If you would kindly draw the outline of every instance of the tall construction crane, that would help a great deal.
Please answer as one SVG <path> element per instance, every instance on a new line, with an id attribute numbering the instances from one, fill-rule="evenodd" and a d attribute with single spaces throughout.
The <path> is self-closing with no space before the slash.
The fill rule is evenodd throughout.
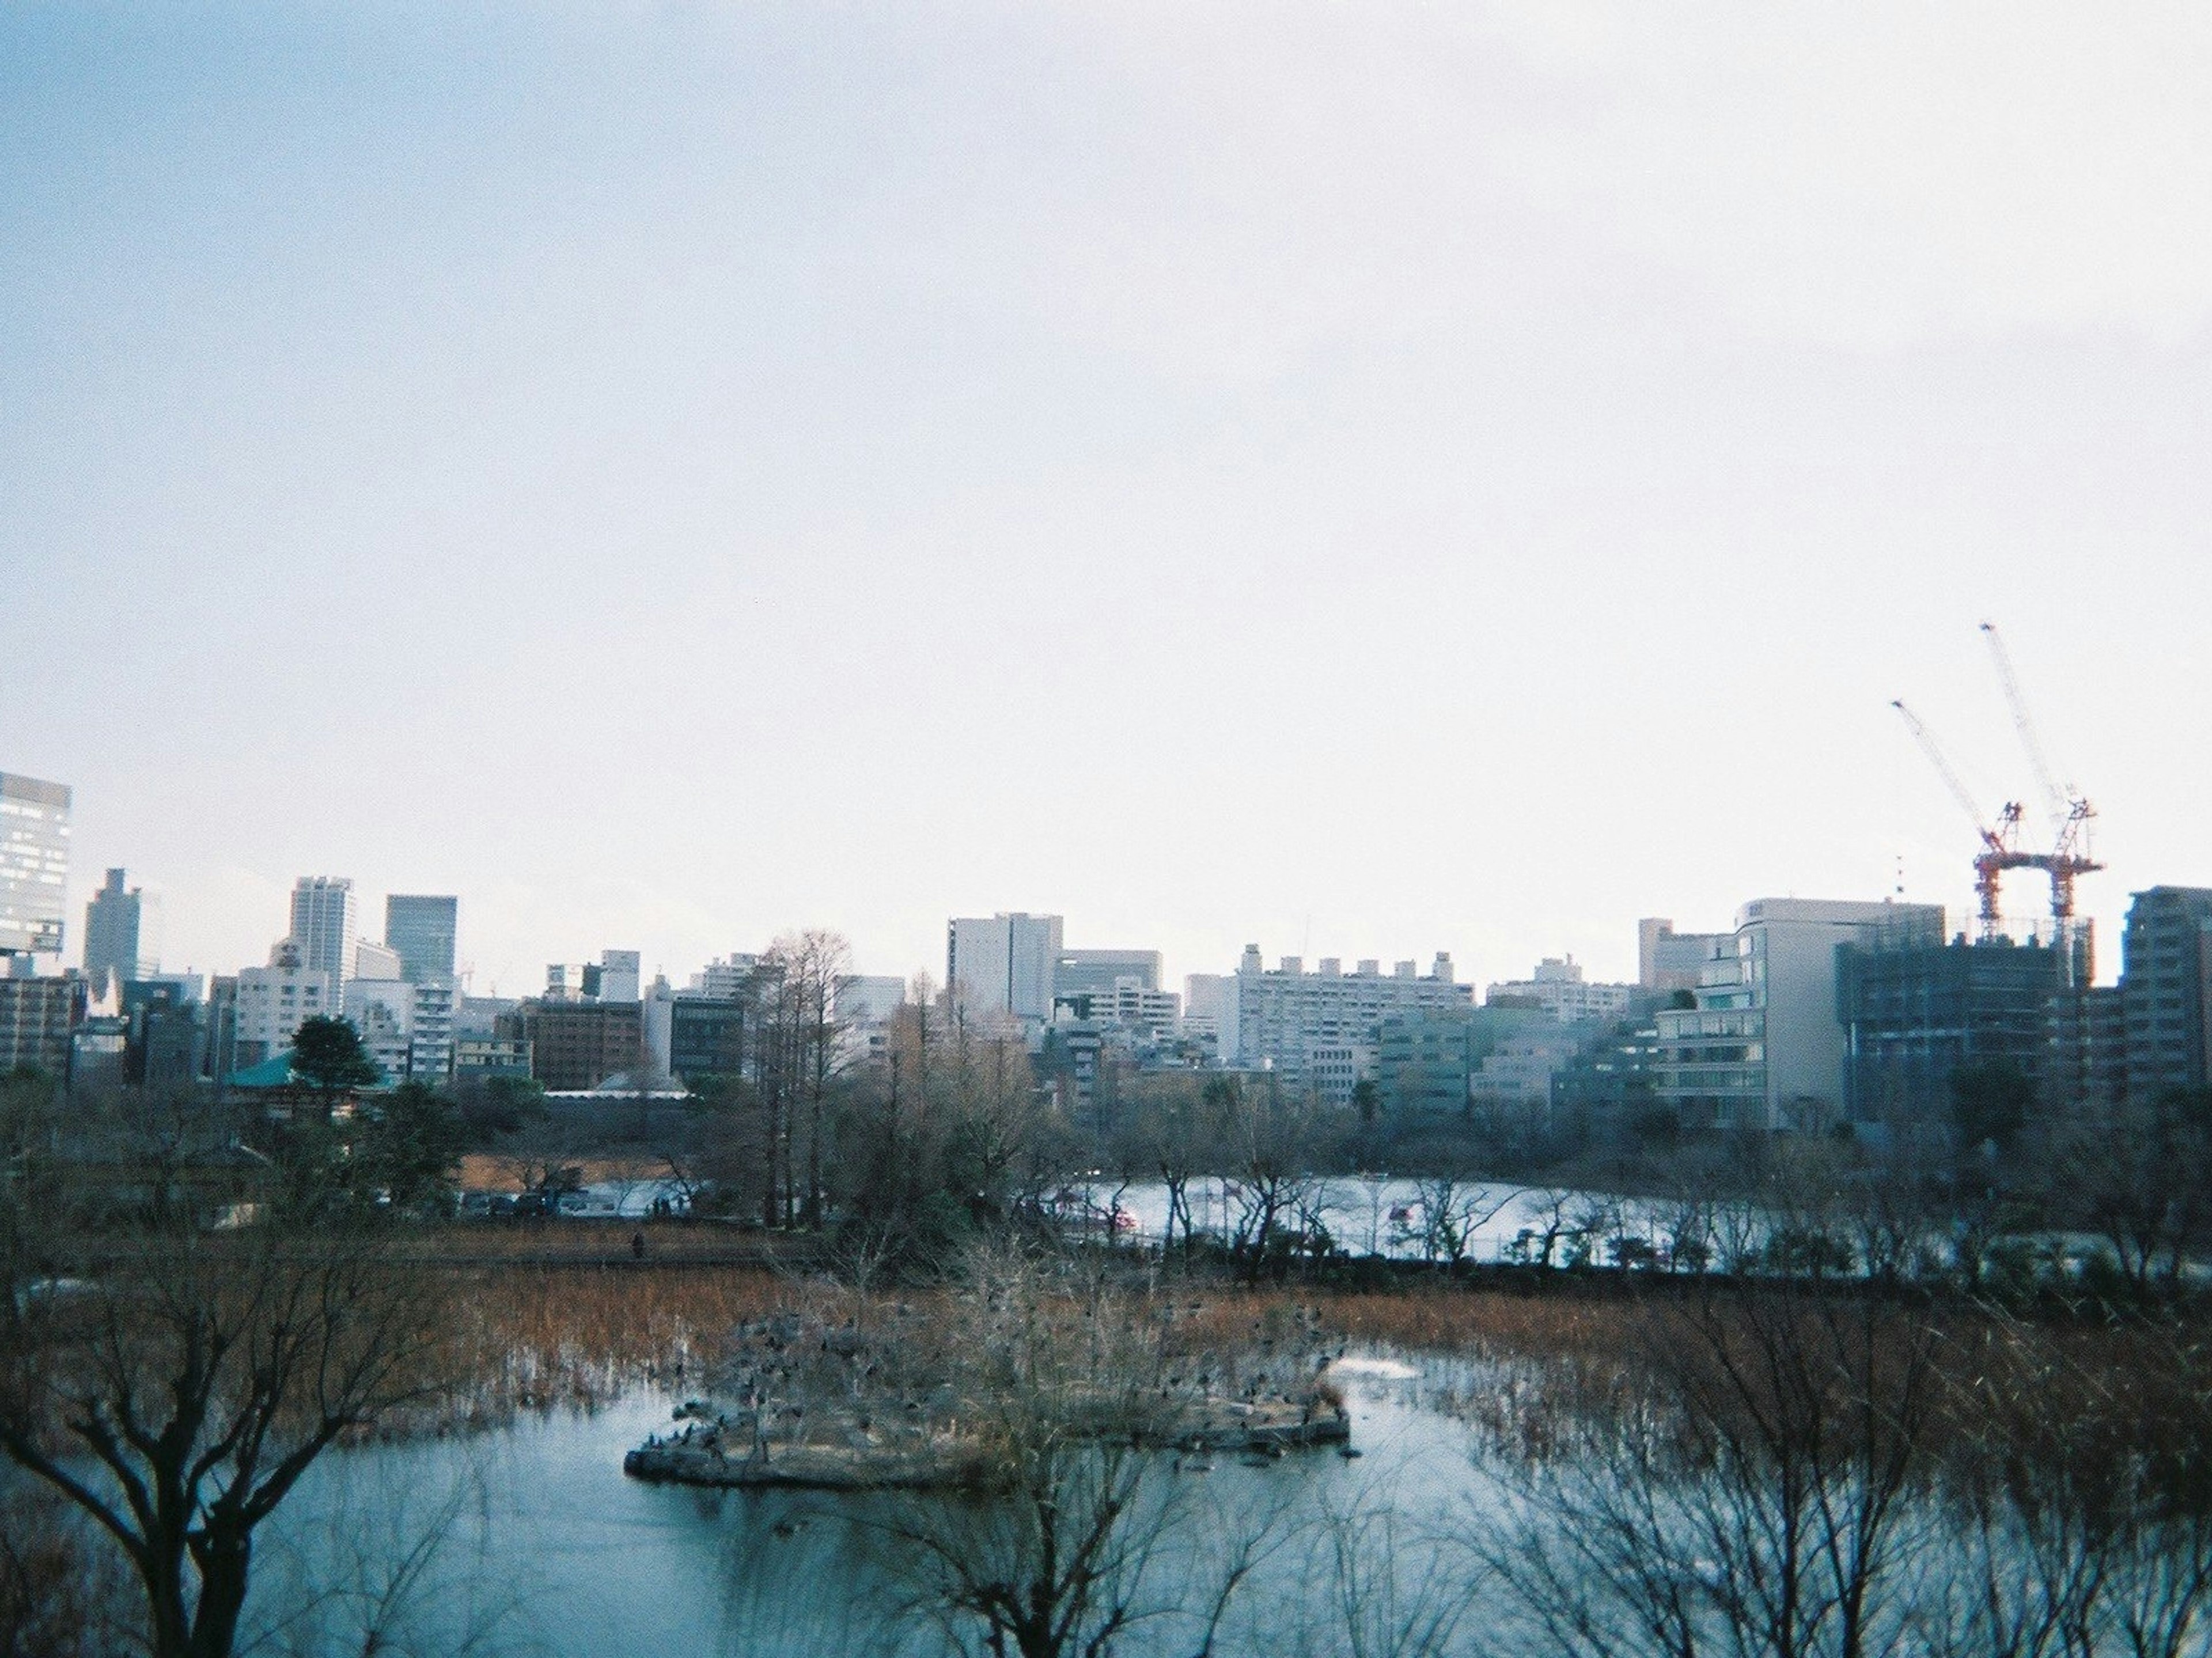
<path id="1" fill-rule="evenodd" d="M 1980 938 L 1986 942 L 2001 937 L 2000 888 L 2002 873 L 2010 869 L 2033 868 L 2045 872 L 2051 881 L 2051 913 L 2062 934 L 2075 913 L 2075 878 L 2103 867 L 2087 853 L 2087 828 L 2095 809 L 2071 784 L 2062 787 L 2054 780 L 2002 639 L 1993 623 L 1984 622 L 1979 627 L 1990 647 L 2015 727 L 2045 797 L 2055 840 L 2048 853 L 2023 850 L 2019 842 L 2025 810 L 2020 802 L 2007 802 L 1993 821 L 1986 818 L 1924 723 L 1900 700 L 1893 702 L 1953 795 L 1973 822 L 1983 844 L 1973 859 Z"/>
<path id="2" fill-rule="evenodd" d="M 2019 849 L 2018 838 L 2024 812 L 2019 802 L 2006 802 L 1993 819 L 1985 818 L 1973 796 L 1948 761 L 1933 733 L 1904 701 L 1896 699 L 1893 704 L 1958 803 L 1974 823 L 1983 844 L 1973 860 L 1978 904 L 1978 937 L 1982 942 L 1992 942 L 2001 936 L 2000 888 L 2003 872 L 2032 865 L 2036 855 Z"/>
<path id="3" fill-rule="evenodd" d="M 2074 884 L 2076 877 L 2104 867 L 2087 855 L 2088 822 L 2096 815 L 2093 805 L 2071 782 L 2061 786 L 2053 777 L 2002 637 L 1993 623 L 1984 621 L 1979 627 L 1990 647 L 2017 732 L 2044 794 L 2054 837 L 2051 853 L 2039 856 L 2033 866 L 2045 870 L 2051 882 L 2051 914 L 2057 922 L 2069 921 L 2074 912 Z"/>

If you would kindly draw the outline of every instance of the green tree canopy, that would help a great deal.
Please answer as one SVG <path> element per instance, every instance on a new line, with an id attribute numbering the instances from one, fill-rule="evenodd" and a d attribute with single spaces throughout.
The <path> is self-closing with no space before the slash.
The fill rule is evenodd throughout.
<path id="1" fill-rule="evenodd" d="M 354 1025 L 344 1018 L 320 1016 L 307 1018 L 299 1028 L 293 1041 L 293 1073 L 325 1095 L 374 1086 L 382 1079 L 382 1073 L 364 1047 Z"/>

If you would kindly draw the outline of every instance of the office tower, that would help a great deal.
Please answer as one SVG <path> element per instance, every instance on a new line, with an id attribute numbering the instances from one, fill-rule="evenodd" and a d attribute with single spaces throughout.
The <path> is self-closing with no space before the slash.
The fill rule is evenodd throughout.
<path id="1" fill-rule="evenodd" d="M 64 890 L 67 870 L 71 793 L 67 786 L 12 774 L 0 774 L 0 956 L 59 954 L 64 940 Z"/>
<path id="2" fill-rule="evenodd" d="M 1041 1023 L 1051 1018 L 1055 971 L 1061 952 L 1062 917 L 1001 913 L 990 919 L 954 919 L 948 923 L 947 984 L 974 1013 L 1006 1015 Z"/>
<path id="3" fill-rule="evenodd" d="M 384 942 L 399 956 L 401 976 L 411 982 L 452 978 L 455 975 L 458 898 L 453 896 L 393 894 L 386 897 Z"/>
<path id="4" fill-rule="evenodd" d="M 125 889 L 125 870 L 112 867 L 106 872 L 106 883 L 87 907 L 83 970 L 93 982 L 95 995 L 105 995 L 111 984 L 149 977 L 158 970 L 160 899 L 139 888 Z"/>
<path id="5" fill-rule="evenodd" d="M 355 947 L 354 962 L 349 976 L 369 979 L 402 981 L 401 959 L 398 952 L 384 944 L 364 939 L 357 942 Z"/>
<path id="6" fill-rule="evenodd" d="M 360 929 L 358 903 L 349 878 L 301 877 L 296 883 L 292 896 L 289 938 L 297 944 L 302 969 L 323 975 L 333 1007 L 344 981 L 355 975 Z"/>

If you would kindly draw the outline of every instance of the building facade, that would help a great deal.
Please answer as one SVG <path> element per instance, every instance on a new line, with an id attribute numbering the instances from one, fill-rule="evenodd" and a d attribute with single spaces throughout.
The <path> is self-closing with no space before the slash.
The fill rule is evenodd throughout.
<path id="1" fill-rule="evenodd" d="M 2124 1023 L 2124 1093 L 2130 1098 L 2148 1102 L 2167 1090 L 2203 1088 L 2208 1082 L 2207 1031 L 2212 1028 L 2212 890 L 2160 885 L 2132 895 L 2124 931 L 2120 999 Z"/>
<path id="2" fill-rule="evenodd" d="M 21 1068 L 35 1069 L 58 1082 L 69 1081 L 74 1034 L 89 1013 L 90 999 L 88 981 L 74 974 L 28 976 L 0 975 L 0 1078 Z"/>
<path id="3" fill-rule="evenodd" d="M 1734 950 L 1735 940 L 1733 933 L 1679 933 L 1667 918 L 1644 918 L 1638 921 L 1639 987 L 1662 995 L 1693 992 L 1699 987 L 1701 971 L 1709 960 Z"/>
<path id="4" fill-rule="evenodd" d="M 350 878 L 304 876 L 297 879 L 292 896 L 289 938 L 296 944 L 301 968 L 323 975 L 333 1002 L 347 979 L 355 975 L 361 928 L 358 902 Z"/>
<path id="5" fill-rule="evenodd" d="M 14 774 L 0 773 L 0 956 L 59 956 L 64 944 L 64 896 L 70 829 L 71 791 L 67 786 Z"/>
<path id="6" fill-rule="evenodd" d="M 95 995 L 104 995 L 110 987 L 123 981 L 146 979 L 159 971 L 160 899 L 139 888 L 125 889 L 125 870 L 112 867 L 106 872 L 106 882 L 87 906 L 83 969 L 93 983 Z"/>
<path id="7" fill-rule="evenodd" d="M 1471 1007 L 1474 987 L 1455 982 L 1449 954 L 1438 952 L 1430 975 L 1418 975 L 1413 961 L 1402 961 L 1386 976 L 1376 960 L 1363 960 L 1352 973 L 1345 974 L 1338 958 L 1325 958 L 1309 974 L 1299 957 L 1283 957 L 1276 969 L 1264 969 L 1257 945 L 1248 945 L 1237 971 L 1237 1063 L 1241 1068 L 1273 1070 L 1293 1088 L 1308 1085 L 1315 1053 L 1374 1048 L 1382 1020 L 1396 1014 Z"/>
<path id="8" fill-rule="evenodd" d="M 455 976 L 458 897 L 451 895 L 392 895 L 386 897 L 384 943 L 398 954 L 400 976 L 413 983 L 432 979 L 450 979 Z"/>
<path id="9" fill-rule="evenodd" d="M 1656 1091 L 1686 1128 L 1820 1132 L 1845 1118 L 1847 1036 L 1838 1014 L 1838 946 L 1887 938 L 1896 947 L 1942 944 L 1944 912 L 1937 906 L 1765 898 L 1747 904 L 1739 914 L 1732 951 L 1713 955 L 1701 969 L 1693 1008 L 1663 1008 L 1655 1015 L 1660 1051 Z"/>
<path id="10" fill-rule="evenodd" d="M 1628 1016 L 1638 993 L 1638 986 L 1587 982 L 1583 969 L 1571 957 L 1543 959 L 1529 980 L 1494 983 L 1485 992 L 1486 1003 L 1512 1002 L 1538 1006 L 1560 1023 L 1617 1021 Z"/>
<path id="11" fill-rule="evenodd" d="M 1056 969 L 1062 954 L 1062 917 L 1004 912 L 991 918 L 955 918 L 948 923 L 946 984 L 973 1014 L 1003 1016 L 1040 1025 L 1051 1020 Z"/>
<path id="12" fill-rule="evenodd" d="M 1054 967 L 1054 992 L 1056 999 L 1080 994 L 1109 992 L 1124 980 L 1134 981 L 1143 990 L 1158 991 L 1161 987 L 1163 961 L 1159 951 L 1133 950 L 1070 950 L 1060 951 Z"/>
<path id="13" fill-rule="evenodd" d="M 274 947 L 266 967 L 243 969 L 235 979 L 234 1046 L 230 1064 L 240 1072 L 264 1063 L 289 1045 L 301 1023 L 310 1017 L 337 1016 L 342 1010 L 337 987 L 329 972 L 307 965 L 304 951 L 295 940 L 287 938 Z"/>
<path id="14" fill-rule="evenodd" d="M 532 1001 L 499 1019 L 494 1035 L 504 1041 L 526 1042 L 532 1055 L 532 1075 L 549 1092 L 590 1091 L 616 1077 L 630 1075 L 649 1063 L 644 1052 L 641 1009 L 639 1002 L 617 1003 Z"/>
<path id="15" fill-rule="evenodd" d="M 2053 1004 L 2074 980 L 2066 950 L 2047 939 L 2027 942 L 1916 939 L 1877 931 L 1869 940 L 1841 944 L 1837 957 L 1838 1014 L 1846 1042 L 1845 1100 L 1849 1119 L 1861 1129 L 1877 1127 L 1893 1133 L 1943 1130 L 1955 1105 L 1952 1079 L 1962 1066 L 1992 1061 L 2016 1066 L 2033 1090 L 2040 1094 L 2050 1068 Z"/>

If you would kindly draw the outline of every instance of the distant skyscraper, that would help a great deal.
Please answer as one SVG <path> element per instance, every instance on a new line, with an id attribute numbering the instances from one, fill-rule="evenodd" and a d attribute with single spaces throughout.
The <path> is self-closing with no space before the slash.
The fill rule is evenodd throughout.
<path id="1" fill-rule="evenodd" d="M 344 981 L 355 975 L 360 927 L 358 903 L 349 878 L 301 877 L 296 882 L 292 898 L 289 938 L 296 944 L 304 969 L 324 975 L 333 1005 Z"/>
<path id="2" fill-rule="evenodd" d="M 1055 968 L 1061 956 L 1062 917 L 1003 913 L 988 919 L 953 919 L 948 925 L 947 984 L 977 1013 L 1005 1013 L 1024 1020 L 1049 1021 L 1052 1011 Z"/>
<path id="3" fill-rule="evenodd" d="M 115 867 L 107 871 L 106 883 L 87 907 L 83 967 L 97 993 L 104 994 L 111 982 L 145 979 L 158 970 L 160 899 L 139 888 L 125 889 L 125 870 Z"/>
<path id="4" fill-rule="evenodd" d="M 400 955 L 402 976 L 410 982 L 453 978 L 455 973 L 458 896 L 394 894 L 386 898 L 384 943 Z"/>
<path id="5" fill-rule="evenodd" d="M 0 774 L 0 955 L 57 954 L 62 950 L 64 922 L 64 890 L 67 868 L 71 793 L 67 786 L 12 774 Z"/>

